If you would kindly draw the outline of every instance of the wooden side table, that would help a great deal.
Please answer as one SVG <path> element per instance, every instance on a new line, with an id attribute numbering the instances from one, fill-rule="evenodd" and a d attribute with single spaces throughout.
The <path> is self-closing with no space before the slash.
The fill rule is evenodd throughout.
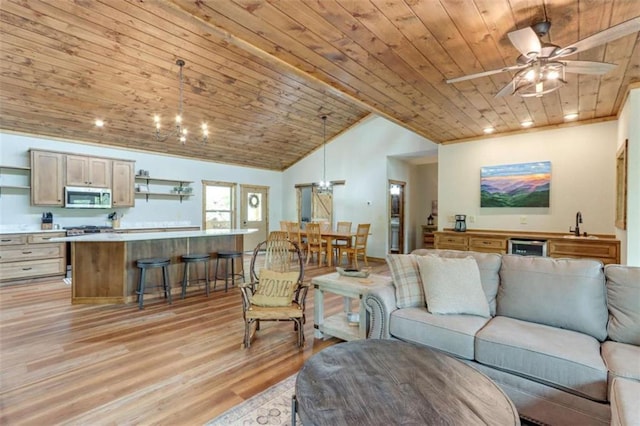
<path id="1" fill-rule="evenodd" d="M 367 315 L 365 307 L 361 300 L 368 292 L 372 288 L 392 285 L 391 277 L 373 274 L 365 278 L 357 278 L 341 276 L 337 272 L 313 278 L 311 282 L 314 288 L 314 334 L 316 338 L 322 338 L 334 336 L 347 341 L 367 338 Z M 344 296 L 344 312 L 327 318 L 324 317 L 324 292 L 326 292 Z M 351 325 L 348 320 L 348 314 L 352 314 L 352 299 L 360 299 L 360 304 L 358 313 L 359 317 L 357 324 Z"/>

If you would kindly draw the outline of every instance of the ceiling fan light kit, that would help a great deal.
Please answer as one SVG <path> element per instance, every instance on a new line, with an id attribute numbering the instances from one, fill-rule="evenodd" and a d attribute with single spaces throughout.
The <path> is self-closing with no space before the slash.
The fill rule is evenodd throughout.
<path id="1" fill-rule="evenodd" d="M 450 79 L 445 82 L 452 83 L 493 75 L 504 72 L 516 71 L 515 77 L 494 96 L 499 97 L 510 95 L 517 95 L 523 97 L 539 97 L 557 90 L 567 84 L 565 73 L 571 73 L 601 75 L 610 71 L 618 65 L 601 62 L 562 60 L 560 58 L 567 56 L 602 45 L 627 35 L 640 31 L 640 16 L 634 18 L 592 35 L 564 48 L 553 44 L 543 42 L 539 39 L 547 34 L 552 24 L 548 21 L 541 22 L 529 27 L 510 32 L 507 35 L 512 44 L 521 54 L 517 57 L 516 65 Z"/>

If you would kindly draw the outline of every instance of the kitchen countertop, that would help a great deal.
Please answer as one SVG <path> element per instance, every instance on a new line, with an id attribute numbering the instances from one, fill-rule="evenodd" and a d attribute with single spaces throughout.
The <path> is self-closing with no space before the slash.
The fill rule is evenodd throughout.
<path id="1" fill-rule="evenodd" d="M 447 228 L 442 231 L 437 231 L 434 233 L 440 233 L 474 236 L 488 236 L 510 238 L 535 239 L 542 239 L 546 240 L 555 239 L 563 239 L 581 241 L 617 241 L 614 235 L 604 234 L 589 234 L 586 236 L 581 236 L 577 237 L 573 234 L 567 233 L 540 232 L 534 231 L 512 231 L 490 230 L 468 230 L 464 232 L 458 232 L 452 229 Z"/>
<path id="2" fill-rule="evenodd" d="M 39 225 L 31 226 L 18 225 L 16 226 L 7 226 L 0 228 L 0 235 L 7 234 L 43 233 L 60 232 L 67 232 L 61 225 L 61 229 L 50 229 L 44 230 L 40 229 Z M 198 227 L 198 225 L 169 225 L 161 224 L 163 225 L 133 226 L 121 226 L 118 228 L 113 228 L 114 231 L 145 230 L 143 229 L 168 229 L 191 228 Z M 68 225 L 64 225 L 64 227 L 71 227 Z"/>
<path id="3" fill-rule="evenodd" d="M 194 231 L 173 231 L 167 232 L 113 233 L 109 232 L 105 233 L 98 233 L 67 237 L 53 238 L 49 241 L 54 242 L 125 242 L 185 238 L 192 238 L 218 236 L 243 235 L 255 232 L 258 229 L 242 229 L 222 230 L 214 229 L 216 230 Z"/>

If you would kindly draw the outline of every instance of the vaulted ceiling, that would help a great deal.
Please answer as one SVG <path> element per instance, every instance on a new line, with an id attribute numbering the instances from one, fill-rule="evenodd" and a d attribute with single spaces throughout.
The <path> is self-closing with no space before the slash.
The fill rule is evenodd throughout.
<path id="1" fill-rule="evenodd" d="M 501 133 L 519 130 L 523 121 L 531 120 L 538 127 L 563 123 L 565 114 L 577 112 L 580 121 L 616 116 L 630 83 L 640 82 L 640 50 L 637 32 L 574 55 L 568 59 L 611 62 L 619 66 L 604 75 L 567 74 L 567 86 L 542 97 L 493 97 L 514 76 L 510 71 L 448 85 L 446 79 L 514 65 L 518 54 L 506 34 L 548 18 L 553 26 L 543 40 L 564 47 L 619 23 L 640 16 L 638 0 L 135 0 L 0 0 L 0 129 L 275 170 L 284 170 L 323 144 L 322 116 L 327 114 L 326 139 L 333 138 L 371 113 L 379 114 L 439 144 L 481 136 L 488 126 Z M 185 145 L 172 136 L 161 142 L 155 138 L 153 116 L 160 114 L 163 133 L 172 130 L 179 103 L 179 58 L 184 60 L 183 126 L 190 131 Z M 200 123 L 208 124 L 208 141 L 200 140 Z M 93 124 L 98 117 L 106 122 L 102 129 Z"/>

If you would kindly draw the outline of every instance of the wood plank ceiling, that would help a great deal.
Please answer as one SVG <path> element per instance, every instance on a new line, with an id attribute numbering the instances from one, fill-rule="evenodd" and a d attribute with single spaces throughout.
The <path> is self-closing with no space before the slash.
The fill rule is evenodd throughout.
<path id="1" fill-rule="evenodd" d="M 0 5 L 1 32 L 0 95 L 0 128 L 8 130 L 281 171 L 323 145 L 322 115 L 327 115 L 328 140 L 372 113 L 379 114 L 435 142 L 443 143 L 481 136 L 485 127 L 494 127 L 497 133 L 517 131 L 523 121 L 532 120 L 537 127 L 562 123 L 566 113 L 578 113 L 581 121 L 615 116 L 630 84 L 640 81 L 640 51 L 637 32 L 569 58 L 616 63 L 618 68 L 602 76 L 567 74 L 568 86 L 541 98 L 493 97 L 513 76 L 507 73 L 446 85 L 446 79 L 515 64 L 518 53 L 505 34 L 543 20 L 546 15 L 553 25 L 545 40 L 564 47 L 597 32 L 640 15 L 639 0 L 147 0 L 1 0 Z M 170 130 L 179 102 L 178 59 L 184 59 L 184 125 L 190 132 L 184 145 L 172 137 L 160 143 L 154 136 L 153 116 L 160 113 L 164 130 Z M 200 124 L 206 121 L 210 133 L 206 144 L 199 140 Z M 96 117 L 106 121 L 103 129 L 94 126 Z"/>

